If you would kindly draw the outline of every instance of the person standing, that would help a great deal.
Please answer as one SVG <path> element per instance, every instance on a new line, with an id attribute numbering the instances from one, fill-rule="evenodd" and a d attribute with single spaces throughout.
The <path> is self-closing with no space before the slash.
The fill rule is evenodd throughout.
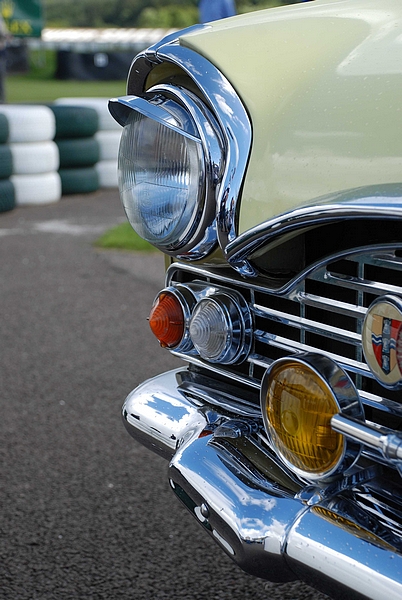
<path id="1" fill-rule="evenodd" d="M 199 8 L 200 20 L 203 23 L 220 19 L 232 16 L 236 14 L 236 10 L 234 0 L 200 0 L 199 4 Z"/>

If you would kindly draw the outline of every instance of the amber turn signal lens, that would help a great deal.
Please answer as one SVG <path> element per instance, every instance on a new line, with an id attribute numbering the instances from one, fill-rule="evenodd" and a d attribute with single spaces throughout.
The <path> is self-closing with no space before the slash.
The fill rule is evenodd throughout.
<path id="1" fill-rule="evenodd" d="M 153 333 L 163 347 L 173 348 L 179 344 L 183 337 L 184 331 L 184 316 L 182 307 L 177 297 L 172 292 L 161 292 L 156 299 L 151 311 L 149 318 L 149 324 Z"/>
<path id="2" fill-rule="evenodd" d="M 265 413 L 265 422 L 272 442 L 278 452 L 286 462 L 302 474 L 325 474 L 333 470 L 342 458 L 343 450 L 343 436 L 331 429 L 331 418 L 340 411 L 330 388 L 317 373 L 306 364 L 290 360 L 285 362 L 279 361 L 271 370 L 266 392 Z"/>

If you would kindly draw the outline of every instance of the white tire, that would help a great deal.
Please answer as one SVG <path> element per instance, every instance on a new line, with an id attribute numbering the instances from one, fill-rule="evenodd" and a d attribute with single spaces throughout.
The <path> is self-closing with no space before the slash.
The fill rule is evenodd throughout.
<path id="1" fill-rule="evenodd" d="M 97 111 L 99 120 L 99 130 L 118 130 L 121 132 L 122 128 L 111 115 L 108 109 L 109 98 L 71 98 L 68 97 L 64 98 L 60 98 L 55 101 L 55 104 L 61 104 L 73 106 L 85 106 L 93 108 Z"/>
<path id="2" fill-rule="evenodd" d="M 57 171 L 59 167 L 59 152 L 55 141 L 45 141 L 43 142 L 11 143 L 9 145 L 12 157 L 13 174 L 23 174 L 46 173 L 53 171 Z"/>
<path id="3" fill-rule="evenodd" d="M 99 162 L 94 166 L 98 174 L 100 187 L 103 188 L 111 188 L 118 187 L 117 161 L 118 160 L 104 160 Z"/>
<path id="4" fill-rule="evenodd" d="M 95 138 L 99 144 L 100 156 L 100 160 L 112 160 L 117 161 L 120 142 L 122 130 L 121 131 L 109 130 L 98 131 L 95 135 Z"/>
<path id="5" fill-rule="evenodd" d="M 32 175 L 14 175 L 9 178 L 14 185 L 16 205 L 20 206 L 43 205 L 58 202 L 61 198 L 61 181 L 58 172 L 51 172 Z"/>
<path id="6" fill-rule="evenodd" d="M 9 135 L 8 142 L 36 142 L 53 140 L 55 133 L 55 118 L 53 113 L 49 107 L 41 105 L 12 105 L 2 104 L 0 108 L 0 112 L 6 115 L 9 123 Z"/>

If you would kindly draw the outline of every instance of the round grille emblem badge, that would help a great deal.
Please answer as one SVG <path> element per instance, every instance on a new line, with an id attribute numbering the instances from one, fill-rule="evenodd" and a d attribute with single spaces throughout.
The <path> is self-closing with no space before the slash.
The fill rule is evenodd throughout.
<path id="1" fill-rule="evenodd" d="M 362 335 L 363 349 L 366 360 L 371 371 L 377 380 L 386 387 L 393 389 L 402 386 L 402 299 L 392 296 L 383 296 L 374 301 L 369 308 L 365 318 Z"/>

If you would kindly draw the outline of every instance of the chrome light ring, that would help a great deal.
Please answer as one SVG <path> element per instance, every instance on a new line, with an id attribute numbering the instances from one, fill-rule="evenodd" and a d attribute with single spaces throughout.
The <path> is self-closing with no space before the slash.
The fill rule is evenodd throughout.
<path id="1" fill-rule="evenodd" d="M 283 417 L 292 421 L 291 427 L 285 426 L 296 441 L 292 446 L 297 449 L 293 457 L 293 449 L 289 452 L 285 450 L 269 416 L 268 398 L 272 392 L 272 385 L 279 369 L 295 369 L 299 366 L 312 376 L 318 384 L 328 393 L 335 408 L 334 414 L 340 414 L 346 417 L 364 421 L 364 411 L 357 391 L 349 376 L 334 361 L 323 355 L 312 353 L 305 353 L 300 355 L 283 358 L 273 362 L 264 375 L 261 386 L 260 399 L 263 420 L 271 447 L 289 469 L 303 480 L 311 482 L 332 480 L 342 475 L 356 463 L 361 451 L 360 444 L 343 436 L 339 439 L 340 449 L 335 455 L 334 460 L 327 466 L 311 468 L 301 467 L 296 453 L 305 451 L 306 445 L 298 441 L 296 432 L 299 426 L 297 420 L 300 415 L 292 415 Z M 309 402 L 311 386 L 307 388 L 307 392 L 303 391 L 299 385 L 294 398 L 290 398 L 290 407 L 293 401 L 296 406 L 301 397 Z M 280 408 L 285 414 L 289 407 L 285 404 L 293 393 L 283 386 L 284 391 L 289 397 L 283 396 L 284 401 Z M 321 432 L 322 423 L 312 430 L 317 439 Z M 330 417 L 325 422 L 325 430 L 332 429 Z M 304 427 L 309 417 L 307 415 Z"/>
<path id="2" fill-rule="evenodd" d="M 184 208 L 186 212 L 179 216 L 174 223 L 173 233 L 159 240 L 155 235 L 150 238 L 151 243 L 167 254 L 189 260 L 197 260 L 209 254 L 217 243 L 216 224 L 216 196 L 219 189 L 223 171 L 223 144 L 218 124 L 211 112 L 199 98 L 190 92 L 180 87 L 166 84 L 155 86 L 149 90 L 145 98 L 130 96 L 111 100 L 109 104 L 110 112 L 120 124 L 129 126 L 133 121 L 135 129 L 136 118 L 133 113 L 148 119 L 180 135 L 197 148 L 199 169 L 193 176 L 192 186 L 197 188 L 197 198 L 188 200 Z M 127 215 L 134 228 L 138 212 L 130 190 L 136 188 L 133 182 L 135 177 L 130 173 L 133 153 L 131 133 L 128 129 L 122 136 L 119 154 L 119 183 L 120 191 Z M 141 227 L 145 232 L 147 225 L 141 215 Z M 162 162 L 166 158 L 162 156 L 155 159 Z M 166 214 L 165 221 L 171 223 Z M 150 182 L 148 188 L 153 189 Z M 148 203 L 152 206 L 149 198 Z"/>
<path id="3" fill-rule="evenodd" d="M 251 348 L 252 338 L 252 320 L 249 308 L 243 297 L 239 294 L 220 288 L 211 288 L 210 292 L 204 293 L 194 308 L 189 326 L 190 336 L 197 351 L 201 358 L 211 363 L 228 364 L 241 363 L 246 359 Z M 222 326 L 222 332 L 221 343 L 216 347 L 215 351 L 211 349 L 210 341 L 207 337 L 213 338 L 216 331 L 213 327 L 205 329 L 205 337 L 197 332 L 197 338 L 203 339 L 203 344 L 197 343 L 196 338 L 196 329 L 200 327 L 199 323 L 208 312 L 213 324 L 213 317 L 221 320 Z"/>
<path id="4" fill-rule="evenodd" d="M 187 286 L 178 284 L 180 285 L 170 286 L 163 289 L 156 295 L 153 305 L 155 305 L 158 300 L 162 295 L 167 294 L 173 296 L 179 305 L 183 315 L 183 335 L 179 343 L 170 349 L 176 352 L 190 353 L 193 349 L 193 344 L 189 332 L 189 325 L 193 309 L 196 302 L 196 298 L 192 292 Z"/>
<path id="5" fill-rule="evenodd" d="M 239 199 L 251 149 L 252 135 L 251 123 L 244 105 L 233 87 L 223 74 L 208 60 L 194 51 L 179 44 L 179 37 L 196 30 L 205 28 L 205 25 L 198 25 L 168 36 L 138 55 L 132 63 L 128 79 L 127 92 L 138 97 L 145 97 L 147 93 L 147 80 L 153 68 L 164 63 L 169 63 L 178 67 L 191 79 L 214 114 L 219 125 L 224 143 L 224 160 L 222 180 L 217 195 L 216 203 L 217 219 L 217 233 L 218 241 L 224 255 L 228 244 L 237 238 L 238 232 L 238 217 Z M 208 255 L 214 247 L 212 241 L 215 231 L 205 231 L 205 240 L 200 240 L 198 247 L 178 254 L 182 259 L 201 259 Z M 111 114 L 121 124 L 114 106 L 120 101 L 115 99 L 108 104 Z"/>

